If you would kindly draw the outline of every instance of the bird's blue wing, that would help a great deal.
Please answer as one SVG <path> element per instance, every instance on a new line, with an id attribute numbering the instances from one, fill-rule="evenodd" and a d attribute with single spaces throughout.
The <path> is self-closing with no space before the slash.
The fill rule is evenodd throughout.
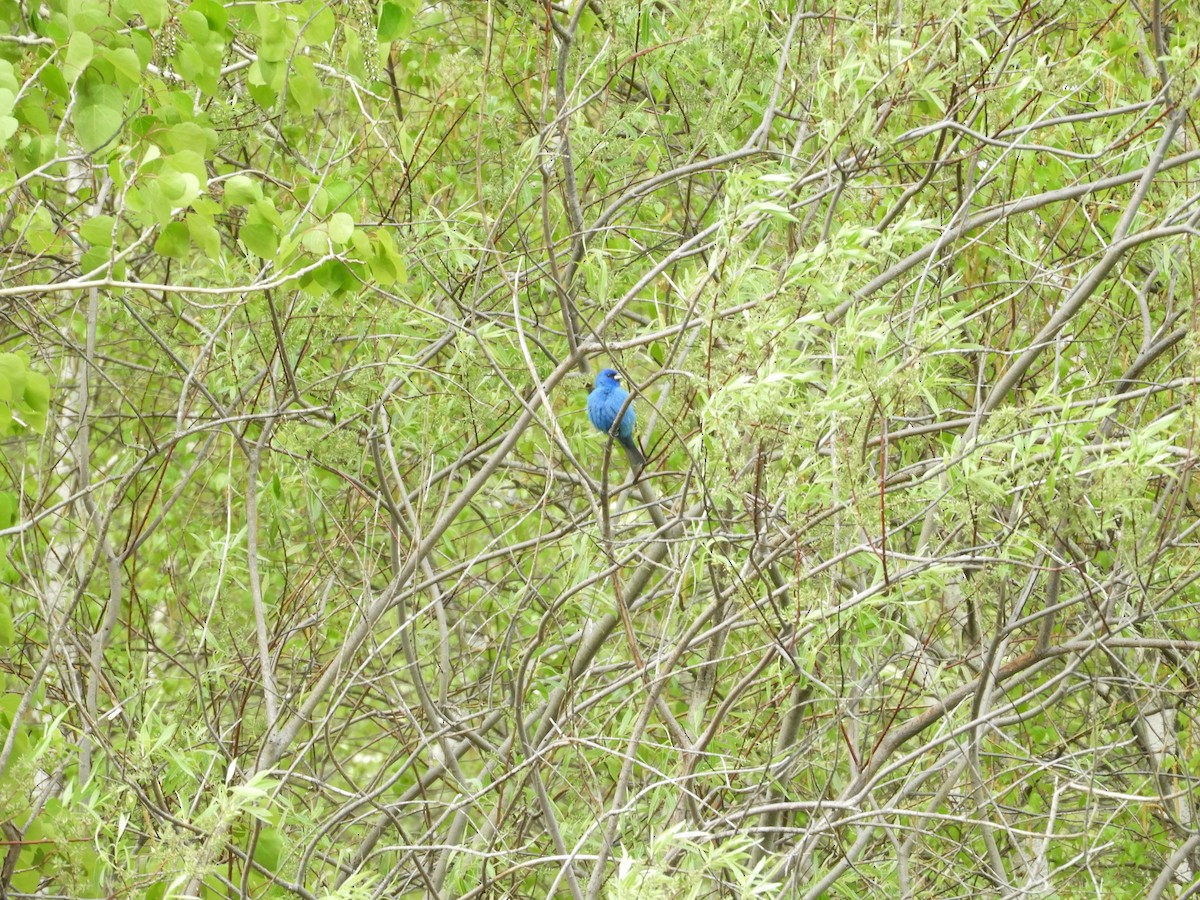
<path id="1" fill-rule="evenodd" d="M 636 424 L 636 415 L 632 403 L 630 403 L 621 421 L 618 431 L 618 436 L 624 441 L 628 441 L 632 440 L 635 430 Z M 620 400 L 620 405 L 626 401 L 624 395 Z M 621 408 L 618 404 L 617 409 Z"/>
<path id="2" fill-rule="evenodd" d="M 614 412 L 608 409 L 608 398 L 599 390 L 593 390 L 589 395 L 587 403 L 587 409 L 590 422 L 599 431 L 606 432 L 610 429 L 614 418 Z"/>

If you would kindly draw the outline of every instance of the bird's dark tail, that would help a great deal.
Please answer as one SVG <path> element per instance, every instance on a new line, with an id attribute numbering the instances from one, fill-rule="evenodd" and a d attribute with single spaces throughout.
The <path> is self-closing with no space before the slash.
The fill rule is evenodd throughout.
<path id="1" fill-rule="evenodd" d="M 636 469 L 640 469 L 645 466 L 646 460 L 642 452 L 634 438 L 625 439 L 619 438 L 620 443 L 624 449 L 628 461 L 632 468 Z"/>

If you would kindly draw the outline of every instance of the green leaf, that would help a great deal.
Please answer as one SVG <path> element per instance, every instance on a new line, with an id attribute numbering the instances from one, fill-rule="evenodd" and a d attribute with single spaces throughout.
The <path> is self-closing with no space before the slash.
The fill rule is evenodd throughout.
<path id="1" fill-rule="evenodd" d="M 335 244 L 342 245 L 349 241 L 354 231 L 355 224 L 353 217 L 346 213 L 334 213 L 329 221 L 328 226 L 330 238 Z"/>
<path id="2" fill-rule="evenodd" d="M 103 56 L 113 67 L 117 75 L 124 79 L 128 84 L 133 85 L 139 83 L 142 73 L 142 65 L 136 52 L 130 47 L 104 50 Z"/>
<path id="3" fill-rule="evenodd" d="M 283 220 L 275 207 L 273 201 L 269 198 L 264 197 L 254 203 L 249 212 L 248 221 L 255 223 L 262 222 L 268 222 L 281 229 L 285 226 Z"/>
<path id="4" fill-rule="evenodd" d="M 40 103 L 31 102 L 30 98 L 26 97 L 24 102 L 18 104 L 17 108 L 13 113 L 20 124 L 48 137 L 58 130 L 58 122 L 50 126 L 50 119 L 46 112 L 47 107 Z"/>
<path id="5" fill-rule="evenodd" d="M 191 242 L 211 261 L 215 261 L 219 258 L 221 247 L 220 236 L 213 224 L 201 215 L 191 213 L 185 218 Z"/>
<path id="6" fill-rule="evenodd" d="M 0 376 L 3 380 L 3 384 L 7 386 L 7 395 L 2 398 L 10 402 L 14 397 L 18 397 L 23 394 L 26 375 L 26 368 L 24 358 L 14 353 L 0 353 Z"/>
<path id="7" fill-rule="evenodd" d="M 158 236 L 154 246 L 155 252 L 167 257 L 183 260 L 189 256 L 190 244 L 189 230 L 187 224 L 181 221 L 173 221 L 166 225 Z"/>
<path id="8" fill-rule="evenodd" d="M 207 184 L 208 174 L 203 158 L 197 153 L 191 150 L 183 149 L 173 154 L 166 163 L 173 171 L 183 174 L 189 181 L 189 190 L 199 191 L 200 187 Z M 196 196 L 193 192 L 192 197 Z"/>
<path id="9" fill-rule="evenodd" d="M 204 128 L 198 123 L 189 121 L 173 125 L 160 139 L 163 146 L 173 152 L 178 161 L 185 152 L 197 161 L 191 165 L 199 167 L 198 176 L 205 178 L 203 157 L 208 153 L 209 148 L 216 145 L 215 134 L 209 129 Z M 195 168 L 186 168 L 180 166 L 181 170 L 195 170 Z"/>
<path id="10" fill-rule="evenodd" d="M 261 186 L 255 181 L 244 175 L 235 175 L 224 181 L 224 198 L 225 208 L 228 209 L 233 206 L 247 206 L 262 198 L 263 194 Z"/>
<path id="11" fill-rule="evenodd" d="M 10 884 L 11 888 L 19 893 L 32 895 L 37 892 L 41 879 L 41 872 L 31 864 L 31 854 L 27 851 L 22 851 L 17 867 L 17 871 L 13 875 Z"/>
<path id="12" fill-rule="evenodd" d="M 294 56 L 298 33 L 298 24 L 293 17 L 286 15 L 274 4 L 258 3 L 255 8 L 259 24 L 259 33 L 263 36 L 258 48 L 258 59 L 265 63 L 285 63 Z"/>
<path id="13" fill-rule="evenodd" d="M 261 258 L 268 259 L 273 258 L 278 248 L 278 231 L 273 225 L 261 224 L 247 224 L 242 227 L 239 233 L 241 240 L 250 251 Z"/>
<path id="14" fill-rule="evenodd" d="M 110 246 L 94 246 L 85 251 L 81 257 L 80 262 L 81 271 L 88 273 L 100 271 L 106 267 L 113 254 Z"/>
<path id="15" fill-rule="evenodd" d="M 176 171 L 164 171 L 158 180 L 157 185 L 161 197 L 173 206 L 181 204 L 187 198 L 195 193 L 198 189 L 194 176 Z"/>
<path id="16" fill-rule="evenodd" d="M 77 80 L 93 59 L 95 51 L 94 43 L 89 35 L 81 31 L 76 31 L 71 36 L 68 43 L 64 66 L 64 74 L 69 83 Z"/>
<path id="17" fill-rule="evenodd" d="M 279 864 L 284 848 L 283 836 L 277 828 L 271 827 L 264 827 L 260 831 L 253 856 L 255 861 L 269 871 L 275 871 Z"/>
<path id="18" fill-rule="evenodd" d="M 267 62 L 259 57 L 250 67 L 246 75 L 246 84 L 253 101 L 265 109 L 273 107 L 277 98 L 277 81 L 282 85 L 282 79 L 278 77 L 286 72 L 286 68 Z"/>
<path id="19" fill-rule="evenodd" d="M 380 13 L 377 36 L 379 41 L 386 43 L 394 41 L 408 34 L 413 24 L 413 12 L 410 4 L 393 0 L 388 0 L 382 4 Z"/>
<path id="20" fill-rule="evenodd" d="M 208 29 L 215 34 L 220 34 L 224 31 L 228 23 L 228 14 L 223 3 L 212 0 L 193 0 L 189 11 L 197 13 L 203 16 L 207 22 Z"/>
<path id="21" fill-rule="evenodd" d="M 138 59 L 140 68 L 144 70 L 147 65 L 153 60 L 155 52 L 153 42 L 146 32 L 141 30 L 134 30 L 130 36 L 131 43 Z"/>
<path id="22" fill-rule="evenodd" d="M 27 375 L 23 396 L 24 401 L 27 407 L 26 413 L 31 429 L 39 433 L 44 430 L 47 414 L 49 409 L 50 385 L 46 377 L 36 372 L 30 371 Z"/>
<path id="23" fill-rule="evenodd" d="M 162 25 L 166 17 L 168 9 L 166 0 L 132 0 L 133 7 L 141 16 L 148 28 L 155 29 Z"/>
<path id="24" fill-rule="evenodd" d="M 328 5 L 323 5 L 319 11 L 310 19 L 303 35 L 310 44 L 323 44 L 331 40 L 334 34 L 337 22 L 332 10 Z"/>
<path id="25" fill-rule="evenodd" d="M 327 251 L 328 247 L 328 231 L 322 227 L 314 227 L 306 231 L 302 237 L 302 244 L 309 253 L 316 255 L 320 255 Z"/>
<path id="26" fill-rule="evenodd" d="M 209 23 L 204 13 L 194 5 L 190 8 L 178 15 L 178 20 L 180 25 L 187 37 L 194 41 L 202 44 L 207 42 L 209 38 Z"/>
<path id="27" fill-rule="evenodd" d="M 18 506 L 16 497 L 12 492 L 0 491 L 0 528 L 9 528 L 17 521 Z M 13 639 L 13 624 L 6 605 L 0 605 L 0 646 L 11 646 Z"/>
<path id="28" fill-rule="evenodd" d="M 352 270 L 339 260 L 331 259 L 306 276 L 301 283 L 302 288 L 309 294 L 318 295 L 323 292 L 332 293 L 353 289 L 359 285 Z"/>
<path id="29" fill-rule="evenodd" d="M 324 99 L 324 88 L 310 59 L 306 57 L 298 57 L 293 62 L 292 73 L 288 79 L 288 98 L 305 117 L 311 116 L 320 102 Z"/>
<path id="30" fill-rule="evenodd" d="M 88 218 L 80 228 L 80 235 L 94 247 L 110 247 L 113 239 L 113 229 L 115 221 L 114 217 L 109 215 L 101 215 Z"/>
<path id="31" fill-rule="evenodd" d="M 209 52 L 207 45 L 196 41 L 182 44 L 176 56 L 176 61 L 179 74 L 199 87 L 205 93 L 211 96 L 218 94 L 218 78 L 220 66 L 220 54 L 219 45 L 216 53 Z"/>
<path id="32" fill-rule="evenodd" d="M 50 93 L 63 100 L 70 100 L 70 89 L 62 69 L 55 65 L 45 65 L 39 74 L 39 81 Z"/>
<path id="33" fill-rule="evenodd" d="M 395 283 L 406 283 L 407 279 L 406 266 L 403 258 L 397 251 L 391 234 L 388 230 L 382 229 L 376 235 L 376 251 L 368 261 L 368 266 L 373 277 L 383 286 L 389 286 Z"/>
<path id="34" fill-rule="evenodd" d="M 117 86 L 95 83 L 81 91 L 73 117 L 76 134 L 84 151 L 93 152 L 112 141 L 121 128 L 122 120 L 123 95 Z"/>
<path id="35" fill-rule="evenodd" d="M 77 32 L 87 33 L 106 40 L 109 34 L 118 23 L 110 14 L 111 7 L 109 3 L 73 3 L 64 5 L 67 10 L 67 21 L 70 28 Z"/>

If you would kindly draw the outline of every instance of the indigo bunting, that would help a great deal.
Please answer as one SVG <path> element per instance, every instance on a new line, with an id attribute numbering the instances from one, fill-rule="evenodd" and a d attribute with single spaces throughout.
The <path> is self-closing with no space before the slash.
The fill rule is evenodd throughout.
<path id="1" fill-rule="evenodd" d="M 629 394 L 620 384 L 620 376 L 616 370 L 607 367 L 598 373 L 587 403 L 588 416 L 593 426 L 600 431 L 609 434 L 614 433 L 614 423 Z M 646 461 L 633 435 L 637 419 L 631 402 L 626 408 L 614 435 L 625 450 L 631 466 L 641 468 Z"/>

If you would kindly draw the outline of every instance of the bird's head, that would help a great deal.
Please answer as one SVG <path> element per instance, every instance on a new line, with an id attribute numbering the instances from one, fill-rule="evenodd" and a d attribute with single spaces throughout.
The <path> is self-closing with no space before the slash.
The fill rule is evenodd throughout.
<path id="1" fill-rule="evenodd" d="M 598 373 L 595 382 L 594 387 L 598 389 L 604 387 L 610 387 L 614 385 L 620 386 L 621 376 L 615 369 L 609 368 L 605 368 Z"/>

